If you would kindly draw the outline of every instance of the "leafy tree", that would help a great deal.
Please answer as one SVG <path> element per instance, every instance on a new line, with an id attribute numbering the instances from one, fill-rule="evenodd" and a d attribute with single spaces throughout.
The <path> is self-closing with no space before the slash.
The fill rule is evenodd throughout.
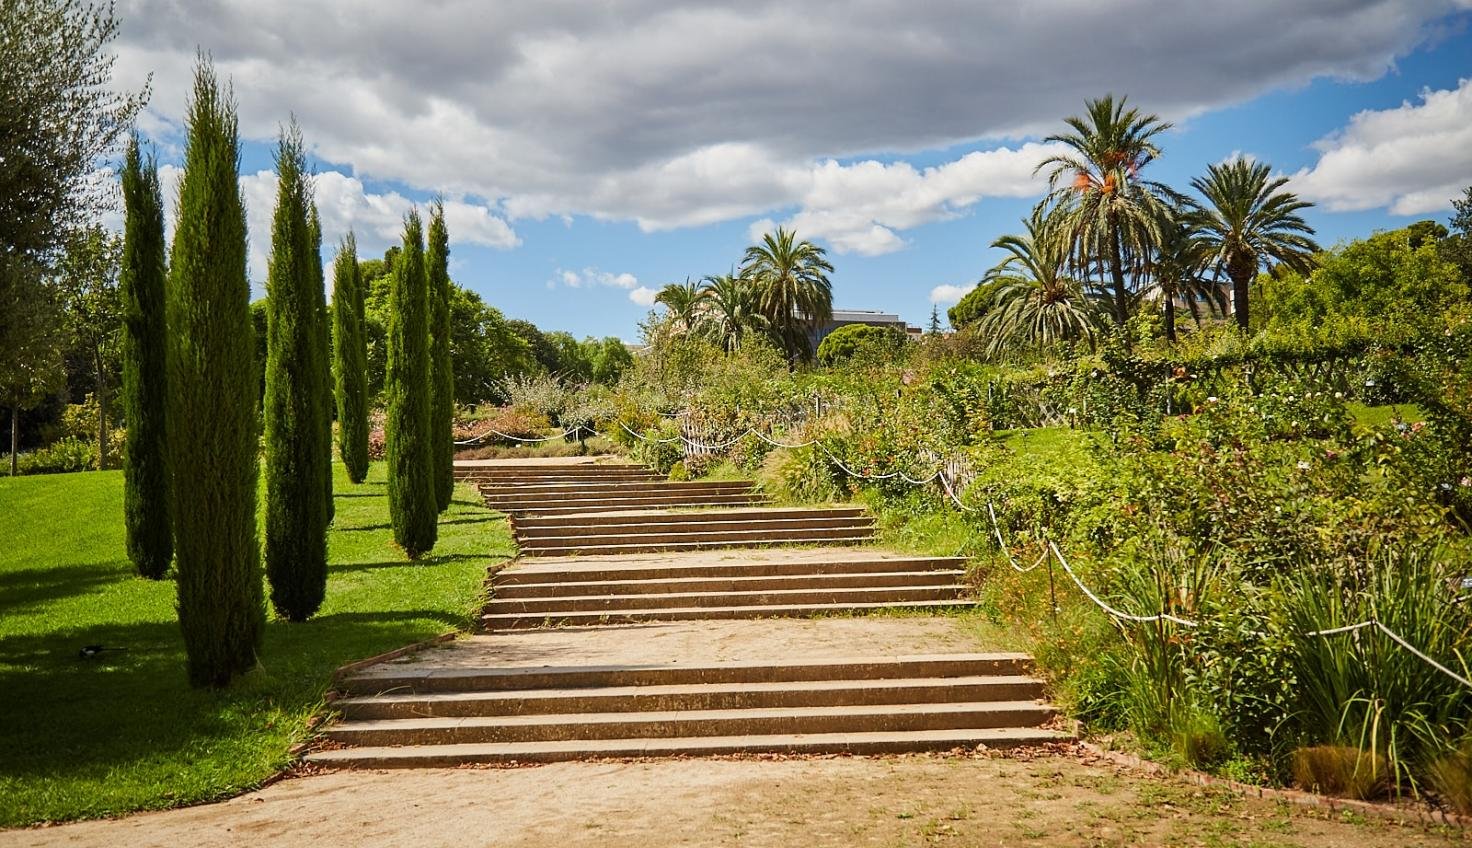
<path id="1" fill-rule="evenodd" d="M 850 324 L 839 327 L 824 337 L 817 350 L 817 359 L 820 364 L 830 366 L 856 359 L 871 363 L 890 361 L 901 351 L 907 340 L 903 332 L 896 329 L 862 324 Z"/>
<path id="2" fill-rule="evenodd" d="M 673 328 L 678 332 L 690 332 L 695 328 L 699 318 L 702 304 L 700 288 L 688 279 L 683 283 L 671 283 L 662 287 L 655 297 L 655 302 L 664 306 L 671 319 Z"/>
<path id="3" fill-rule="evenodd" d="M 71 340 L 83 353 L 92 369 L 94 378 L 94 396 L 98 405 L 98 469 L 106 468 L 108 457 L 107 435 L 110 429 L 108 376 L 117 358 L 117 343 L 122 320 L 122 307 L 118 287 L 123 245 L 121 239 L 109 234 L 101 225 L 94 225 L 80 232 L 69 244 L 58 269 L 57 281 Z"/>
<path id="4" fill-rule="evenodd" d="M 707 276 L 701 283 L 698 306 L 699 330 L 728 352 L 737 350 L 749 335 L 765 332 L 768 326 L 767 317 L 760 311 L 756 289 L 748 279 L 734 274 Z"/>
<path id="5" fill-rule="evenodd" d="M 827 261 L 825 251 L 806 240 L 798 241 L 792 231 L 780 227 L 776 232 L 765 234 L 762 243 L 747 247 L 741 273 L 756 285 L 759 306 L 775 338 L 792 362 L 810 360 L 813 354 L 811 332 L 832 317 L 832 287 L 827 275 L 833 272 L 833 266 Z"/>
<path id="6" fill-rule="evenodd" d="M 980 325 L 980 331 L 989 338 L 988 353 L 994 356 L 1011 346 L 1043 346 L 1062 341 L 1086 340 L 1092 347 L 1097 331 L 1098 313 L 1078 283 L 1067 274 L 1069 246 L 1067 236 L 1071 212 L 1057 207 L 1048 212 L 1040 203 L 1025 222 L 1025 234 L 1002 236 L 991 245 L 1011 254 L 987 275 L 996 283 L 991 307 Z"/>
<path id="7" fill-rule="evenodd" d="M 0 5 L 0 106 L 0 138 L 5 146 L 0 165 L 0 275 L 38 274 L 63 250 L 70 236 L 110 202 L 107 184 L 93 178 L 96 164 L 118 148 L 147 94 L 119 94 L 110 83 L 115 56 L 104 52 L 119 30 L 110 4 L 59 0 L 11 0 Z M 10 359 L 14 351 L 0 347 L 0 359 Z M 9 333 L 0 333 L 0 346 L 9 341 Z"/>
<path id="8" fill-rule="evenodd" d="M 430 365 L 432 392 L 429 429 L 433 459 L 432 475 L 438 512 L 450 506 L 454 487 L 453 469 L 454 451 L 454 378 L 452 353 L 451 284 L 448 268 L 449 242 L 442 201 L 437 199 L 432 206 L 425 263 L 429 299 Z"/>
<path id="9" fill-rule="evenodd" d="M 1160 239 L 1159 222 L 1165 219 L 1174 192 L 1161 183 L 1140 178 L 1141 171 L 1161 153 L 1153 139 L 1172 126 L 1155 116 L 1127 106 L 1127 97 L 1116 100 L 1112 95 L 1086 102 L 1086 116 L 1064 119 L 1072 131 L 1047 137 L 1046 141 L 1064 145 L 1069 151 L 1047 157 L 1036 170 L 1047 170 L 1050 190 L 1048 201 L 1064 209 L 1078 269 L 1083 270 L 1100 265 L 1108 269 L 1113 318 L 1121 326 L 1127 321 L 1132 311 L 1132 295 L 1126 276 L 1129 270 L 1127 255 L 1142 256 Z"/>
<path id="10" fill-rule="evenodd" d="M 979 324 L 991 307 L 994 294 L 999 286 L 997 279 L 993 277 L 984 279 L 963 296 L 957 303 L 948 310 L 947 315 L 950 325 L 955 329 L 959 330 Z"/>
<path id="11" fill-rule="evenodd" d="M 364 304 L 354 234 L 350 231 L 340 244 L 334 264 L 333 306 L 335 379 L 334 384 L 339 426 L 339 454 L 353 483 L 361 483 L 366 479 L 369 463 L 368 449 L 369 433 L 368 419 L 367 352 L 364 334 Z"/>
<path id="12" fill-rule="evenodd" d="M 1450 231 L 1440 246 L 1444 256 L 1458 266 L 1464 279 L 1472 285 L 1472 185 L 1464 189 L 1461 199 L 1453 199 L 1454 215 L 1449 219 Z"/>
<path id="13" fill-rule="evenodd" d="M 305 148 L 299 131 L 294 125 L 281 135 L 276 156 L 278 191 L 272 227 L 272 251 L 267 279 L 268 349 L 266 367 L 265 428 L 266 510 L 264 556 L 271 601 L 278 614 L 289 621 L 304 621 L 320 608 L 326 590 L 327 526 L 324 467 L 328 463 L 330 446 L 321 441 L 322 408 L 328 401 L 318 357 L 322 355 L 318 314 L 321 286 L 312 254 L 314 243 L 311 221 L 312 187 L 306 169 Z"/>
<path id="14" fill-rule="evenodd" d="M 542 369 L 550 373 L 557 373 L 562 369 L 558 356 L 558 348 L 540 329 L 530 322 L 522 319 L 510 319 L 505 322 L 507 327 L 527 344 L 533 356 Z"/>
<path id="15" fill-rule="evenodd" d="M 10 473 L 13 477 L 17 472 L 21 412 L 32 408 L 51 394 L 64 379 L 63 356 L 66 340 L 62 311 L 51 288 L 30 272 L 19 272 L 0 282 L 0 327 L 7 356 L 0 357 L 0 400 L 10 411 Z M 22 260 L 10 259 L 11 265 L 23 264 Z"/>
<path id="16" fill-rule="evenodd" d="M 592 378 L 595 383 L 606 385 L 614 385 L 625 371 L 633 365 L 633 358 L 627 346 L 618 337 L 607 337 L 593 344 L 594 350 L 592 357 Z"/>
<path id="17" fill-rule="evenodd" d="M 257 376 L 251 366 L 252 352 L 245 215 L 238 184 L 239 140 L 234 104 L 220 86 L 210 64 L 202 59 L 196 71 L 193 99 L 186 115 L 187 136 L 167 297 L 169 407 L 167 417 L 173 483 L 178 612 L 186 649 L 188 677 L 194 685 L 222 686 L 256 665 L 265 621 L 256 517 L 258 460 Z"/>
<path id="18" fill-rule="evenodd" d="M 429 355 L 428 294 L 424 263 L 423 225 L 416 209 L 406 215 L 402 251 L 395 263 L 390 292 L 386 389 L 389 398 L 386 430 L 390 516 L 395 540 L 412 560 L 432 549 L 437 539 L 437 511 L 433 472 L 434 453 L 430 428 L 430 403 L 432 398 Z"/>
<path id="19" fill-rule="evenodd" d="M 154 157 L 143 160 L 136 137 L 129 145 L 121 178 L 126 215 L 120 278 L 120 294 L 123 329 L 122 348 L 123 401 L 126 438 L 123 451 L 125 524 L 129 557 L 141 575 L 151 579 L 164 578 L 172 561 L 171 503 L 166 433 L 167 378 L 166 373 L 167 334 L 165 316 L 166 250 L 162 193 Z"/>
<path id="20" fill-rule="evenodd" d="M 570 383 L 583 383 L 592 380 L 593 365 L 590 351 L 571 334 L 564 331 L 556 331 L 544 334 L 556 352 L 556 361 L 558 368 L 552 373 Z"/>
<path id="21" fill-rule="evenodd" d="M 1232 303 L 1238 327 L 1245 331 L 1250 327 L 1248 289 L 1259 268 L 1270 262 L 1304 275 L 1313 267 L 1313 256 L 1320 249 L 1311 237 L 1313 230 L 1297 212 L 1313 205 L 1282 189 L 1289 181 L 1284 177 L 1272 178 L 1269 165 L 1238 158 L 1225 163 L 1209 165 L 1207 175 L 1192 179 L 1192 185 L 1204 198 L 1205 204 L 1191 219 L 1211 263 L 1224 271 L 1232 283 Z"/>

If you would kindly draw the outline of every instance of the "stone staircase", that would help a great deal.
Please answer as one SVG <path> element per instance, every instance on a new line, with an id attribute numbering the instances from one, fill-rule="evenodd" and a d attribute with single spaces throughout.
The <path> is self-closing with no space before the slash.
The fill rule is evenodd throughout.
<path id="1" fill-rule="evenodd" d="M 315 766 L 396 767 L 744 753 L 881 753 L 1040 744 L 1072 737 L 1046 727 L 1055 716 L 1025 654 L 977 653 L 973 647 L 937 654 L 955 634 L 947 618 L 854 618 L 878 610 L 937 611 L 971 604 L 961 558 L 904 556 L 863 546 L 874 534 L 873 518 L 855 506 L 808 509 L 762 507 L 751 482 L 672 484 L 638 465 L 503 465 L 457 470 L 457 477 L 477 483 L 490 506 L 509 512 L 522 555 L 490 579 L 491 596 L 481 617 L 486 632 L 427 655 L 380 663 L 339 680 L 341 719 L 323 731 L 328 747 L 306 757 Z"/>
<path id="2" fill-rule="evenodd" d="M 346 748 L 316 752 L 308 758 L 316 765 L 368 767 L 450 767 L 474 763 L 547 762 L 582 759 L 768 753 L 883 753 L 1039 744 L 1064 737 L 1038 726 L 1054 717 L 1025 656 L 1012 654 L 951 654 L 814 661 L 557 668 L 539 667 L 442 669 L 390 668 L 358 674 L 342 682 L 348 695 L 335 703 L 344 718 L 326 729 L 325 738 Z"/>

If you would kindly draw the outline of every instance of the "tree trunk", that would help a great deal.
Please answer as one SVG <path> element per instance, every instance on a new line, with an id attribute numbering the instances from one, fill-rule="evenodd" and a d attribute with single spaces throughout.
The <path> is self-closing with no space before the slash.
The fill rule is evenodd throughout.
<path id="1" fill-rule="evenodd" d="M 1232 282 L 1232 304 L 1237 326 L 1244 332 L 1249 330 L 1249 315 L 1248 288 L 1256 266 L 1255 257 L 1239 252 L 1233 254 L 1227 264 L 1227 272 Z"/>
<path id="2" fill-rule="evenodd" d="M 1177 341 L 1177 337 L 1175 325 L 1175 299 L 1173 294 L 1166 292 L 1164 299 L 1164 310 L 1165 332 L 1167 340 L 1173 344 Z"/>
<path id="3" fill-rule="evenodd" d="M 18 419 L 19 411 L 18 406 L 12 406 L 10 452 L 10 476 L 17 476 L 18 470 L 18 459 L 17 455 L 18 445 Z"/>
<path id="4" fill-rule="evenodd" d="M 1194 294 L 1186 296 L 1186 300 L 1191 316 L 1196 327 L 1199 331 L 1202 325 L 1202 321 L 1199 308 Z"/>
<path id="5" fill-rule="evenodd" d="M 1122 263 L 1121 248 L 1116 218 L 1112 213 L 1109 218 L 1110 226 L 1110 262 L 1114 288 L 1115 316 L 1117 324 L 1124 325 L 1128 319 L 1127 292 Z"/>
<path id="6" fill-rule="evenodd" d="M 94 358 L 96 369 L 96 382 L 95 389 L 98 402 L 98 470 L 105 470 L 107 466 L 107 403 L 104 366 L 100 352 Z"/>

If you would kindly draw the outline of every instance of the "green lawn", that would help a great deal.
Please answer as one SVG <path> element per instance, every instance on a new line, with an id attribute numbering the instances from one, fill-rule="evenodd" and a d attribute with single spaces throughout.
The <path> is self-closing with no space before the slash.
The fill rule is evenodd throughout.
<path id="1" fill-rule="evenodd" d="M 0 826 L 101 816 L 216 799 L 256 785 L 290 763 L 289 748 L 306 737 L 334 667 L 469 625 L 480 599 L 487 566 L 514 552 L 506 521 L 481 506 L 472 488 L 462 485 L 440 523 L 439 543 L 431 556 L 411 565 L 391 543 L 384 466 L 379 462 L 363 485 L 351 485 L 337 465 L 335 524 L 330 534 L 329 584 L 324 608 L 307 624 L 268 623 L 261 668 L 226 692 L 194 691 L 185 679 L 172 580 L 150 582 L 134 576 L 123 546 L 120 471 L 0 479 L 0 803 Z M 90 643 L 128 649 L 83 661 L 77 651 Z"/>

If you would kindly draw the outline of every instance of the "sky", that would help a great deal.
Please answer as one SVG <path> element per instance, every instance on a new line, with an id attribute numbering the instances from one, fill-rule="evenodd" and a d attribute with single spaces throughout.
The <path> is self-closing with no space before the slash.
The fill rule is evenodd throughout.
<path id="1" fill-rule="evenodd" d="M 453 278 L 508 315 L 554 330 L 633 341 L 660 285 L 731 271 L 747 245 L 780 225 L 830 252 L 835 308 L 883 310 L 920 325 L 956 300 L 1001 257 L 989 244 L 1018 225 L 1047 187 L 1035 167 L 1086 100 L 1111 93 L 1174 124 L 1147 176 L 1183 189 L 1210 164 L 1245 155 L 1267 163 L 1313 206 L 1306 214 L 1325 246 L 1426 218 L 1445 220 L 1472 176 L 1472 0 L 1252 0 L 1207 4 L 1160 0 L 1032 0 L 1028 2 L 833 0 L 619 0 L 595 4 L 570 0 L 441 0 L 395 4 L 345 0 L 120 0 L 114 84 L 129 91 L 152 84 L 140 129 L 158 153 L 166 187 L 177 184 L 193 65 L 202 50 L 233 87 L 243 140 L 241 181 L 251 235 L 251 279 L 262 294 L 275 185 L 272 155 L 282 124 L 295 118 L 309 146 L 328 262 L 339 238 L 352 228 L 363 259 L 396 244 L 404 213 L 438 195 L 446 200 Z"/>

